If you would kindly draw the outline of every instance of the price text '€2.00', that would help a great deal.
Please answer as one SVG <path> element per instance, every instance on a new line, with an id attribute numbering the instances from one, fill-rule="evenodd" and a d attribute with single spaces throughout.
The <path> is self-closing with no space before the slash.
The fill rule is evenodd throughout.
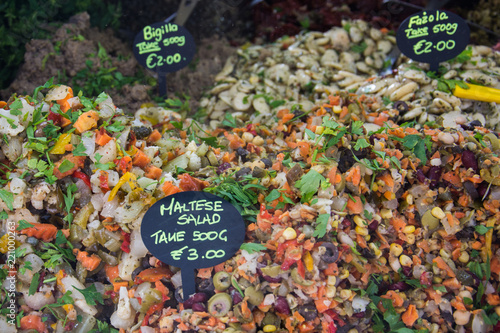
<path id="1" fill-rule="evenodd" d="M 177 221 L 177 225 L 187 225 L 192 223 L 195 226 L 208 224 L 209 225 L 217 224 L 222 219 L 217 212 L 223 211 L 221 201 L 215 201 L 199 200 L 182 203 L 173 199 L 168 207 L 161 205 L 160 210 L 161 215 L 167 214 L 171 215 L 175 213 L 181 214 Z M 182 255 L 186 250 L 187 256 L 187 260 L 192 261 L 200 258 L 209 259 L 221 258 L 225 256 L 225 251 L 221 249 L 217 250 L 213 249 L 209 249 L 200 257 L 196 248 L 190 248 L 187 245 L 176 250 L 170 251 L 170 256 L 175 260 L 181 260 Z M 198 242 L 219 240 L 227 243 L 227 229 L 217 230 L 203 232 L 196 230 L 192 232 L 192 242 Z M 178 242 L 182 242 L 186 241 L 186 231 L 167 232 L 160 229 L 149 237 L 154 237 L 155 244 Z M 211 211 L 211 213 L 203 215 L 195 214 L 191 213 L 200 210 Z"/>
<path id="2" fill-rule="evenodd" d="M 443 22 L 448 19 L 448 15 L 444 12 L 437 11 L 435 15 L 431 15 L 427 16 L 426 12 L 423 12 L 422 16 L 418 15 L 411 17 L 408 24 L 408 28 L 404 30 L 407 38 L 410 39 L 423 37 L 443 32 L 453 37 L 458 27 L 458 23 L 449 23 Z M 427 41 L 426 39 L 422 39 L 413 46 L 414 53 L 418 55 L 425 53 L 429 53 L 434 49 L 438 51 L 451 50 L 455 47 L 456 44 L 453 38 L 446 41 L 443 40 L 439 41 L 435 44 L 431 41 Z M 420 27 L 420 26 L 430 23 L 435 23 L 433 27 L 426 26 Z"/>
<path id="3" fill-rule="evenodd" d="M 178 63 L 182 60 L 182 56 L 178 53 L 164 57 L 163 55 L 159 55 L 155 53 L 161 51 L 162 47 L 167 47 L 171 45 L 176 45 L 180 47 L 184 46 L 186 41 L 185 36 L 175 36 L 163 38 L 166 33 L 173 32 L 178 30 L 178 26 L 174 24 L 169 23 L 159 28 L 154 28 L 147 26 L 143 29 L 144 41 L 135 45 L 139 48 L 139 54 L 143 54 L 150 53 L 146 60 L 146 66 L 151 69 L 168 64 Z"/>

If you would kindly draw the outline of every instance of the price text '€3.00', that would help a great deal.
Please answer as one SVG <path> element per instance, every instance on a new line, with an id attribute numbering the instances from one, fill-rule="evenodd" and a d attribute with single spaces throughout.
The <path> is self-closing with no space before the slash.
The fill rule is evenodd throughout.
<path id="1" fill-rule="evenodd" d="M 193 226 L 206 225 L 216 225 L 222 220 L 219 212 L 223 212 L 222 201 L 215 201 L 199 200 L 182 203 L 173 199 L 169 205 L 162 204 L 160 207 L 160 216 L 169 215 L 180 214 L 177 220 L 177 225 L 182 226 L 192 224 Z M 160 230 L 152 234 L 150 237 L 154 238 L 155 245 L 164 244 L 175 242 L 181 243 L 186 241 L 189 236 L 193 243 L 199 242 L 219 240 L 227 243 L 227 229 L 204 231 L 193 230 L 191 235 L 186 235 L 186 230 L 178 231 L 168 231 Z M 190 248 L 187 245 L 170 252 L 171 258 L 175 260 L 181 260 L 182 254 L 187 253 L 186 259 L 190 261 L 201 259 L 212 259 L 225 257 L 226 252 L 222 249 L 208 249 L 204 253 L 200 254 L 196 248 Z M 205 211 L 204 215 L 192 214 L 197 211 Z"/>
<path id="2" fill-rule="evenodd" d="M 172 32 L 178 31 L 178 26 L 174 24 L 169 23 L 157 28 L 146 26 L 143 30 L 144 41 L 136 44 L 138 50 L 138 54 L 149 54 L 146 59 L 146 67 L 153 69 L 156 67 L 163 67 L 165 64 L 170 65 L 184 60 L 180 53 L 177 53 L 165 56 L 155 53 L 161 51 L 163 47 L 174 45 L 181 47 L 185 45 L 186 40 L 185 36 L 165 36 Z"/>

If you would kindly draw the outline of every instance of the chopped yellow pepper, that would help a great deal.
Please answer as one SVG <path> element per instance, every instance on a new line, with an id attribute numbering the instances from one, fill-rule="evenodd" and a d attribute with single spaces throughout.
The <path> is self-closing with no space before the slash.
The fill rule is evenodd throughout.
<path id="1" fill-rule="evenodd" d="M 116 185 L 115 185 L 111 191 L 109 196 L 108 201 L 112 201 L 116 195 L 121 186 L 128 182 L 131 188 L 133 189 L 137 186 L 135 185 L 136 177 L 136 176 L 130 172 L 126 172 L 119 180 Z"/>
<path id="2" fill-rule="evenodd" d="M 50 149 L 49 153 L 54 154 L 64 154 L 66 151 L 65 146 L 70 143 L 72 135 L 71 133 L 64 133 L 59 136 L 59 137 L 55 145 Z"/>
<path id="3" fill-rule="evenodd" d="M 486 262 L 488 256 L 491 260 L 492 256 L 492 252 L 491 248 L 492 242 L 493 233 L 493 229 L 492 229 L 491 229 L 486 232 L 485 237 L 485 244 L 484 249 L 482 253 L 482 259 Z M 486 221 L 486 227 L 489 227 L 493 228 L 495 225 L 496 219 L 494 218 L 490 218 L 490 219 Z"/>
<path id="4" fill-rule="evenodd" d="M 4 234 L 0 239 L 0 251 L 2 254 L 6 254 L 9 250 L 8 251 L 9 243 L 9 238 L 8 234 Z M 16 248 L 21 244 L 16 240 L 14 242 L 15 249 Z"/>
<path id="5" fill-rule="evenodd" d="M 309 251 L 306 251 L 303 257 L 304 262 L 305 266 L 308 271 L 312 271 L 314 267 L 313 259 Z"/>

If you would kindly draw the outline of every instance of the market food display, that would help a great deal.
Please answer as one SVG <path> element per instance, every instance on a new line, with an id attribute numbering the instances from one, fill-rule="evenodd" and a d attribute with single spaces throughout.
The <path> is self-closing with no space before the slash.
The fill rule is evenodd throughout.
<path id="1" fill-rule="evenodd" d="M 201 102 L 200 122 L 159 106 L 144 106 L 131 117 L 115 107 L 110 96 L 86 97 L 66 86 L 43 85 L 30 96 L 15 96 L 0 104 L 0 117 L 2 187 L 0 193 L 3 235 L 0 239 L 0 252 L 7 258 L 10 225 L 15 224 L 18 326 L 21 331 L 56 332 L 262 332 L 487 332 L 497 330 L 500 313 L 499 278 L 500 177 L 497 105 L 458 99 L 450 92 L 464 80 L 498 88 L 498 55 L 487 47 L 472 46 L 455 59 L 443 64 L 440 73 L 425 73 L 426 67 L 393 54 L 394 38 L 388 31 L 375 30 L 362 21 L 353 21 L 323 34 L 311 32 L 283 39 L 272 45 L 243 47 L 218 77 L 210 96 Z M 212 192 L 235 205 L 247 224 L 245 242 L 235 256 L 220 265 L 196 271 L 197 292 L 184 302 L 179 269 L 159 261 L 149 254 L 140 236 L 141 220 L 148 208 L 159 199 L 180 191 Z M 0 316 L 0 331 L 16 332 L 6 316 Z M 391 60 L 401 63 L 395 72 L 380 76 Z M 4 278 L 10 273 L 7 267 L 2 270 Z"/>

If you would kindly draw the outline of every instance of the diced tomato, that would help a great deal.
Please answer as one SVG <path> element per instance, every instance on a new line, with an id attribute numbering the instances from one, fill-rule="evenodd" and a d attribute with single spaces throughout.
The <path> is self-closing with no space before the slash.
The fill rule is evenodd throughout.
<path id="1" fill-rule="evenodd" d="M 304 279 L 305 279 L 305 267 L 302 260 L 298 260 L 297 263 L 297 269 L 300 276 Z"/>
<path id="2" fill-rule="evenodd" d="M 60 125 L 62 122 L 62 116 L 59 114 L 55 113 L 51 111 L 50 110 L 47 119 L 48 121 L 52 120 L 54 125 Z"/>
<path id="3" fill-rule="evenodd" d="M 91 188 L 91 186 L 90 177 L 86 174 L 83 172 L 77 170 L 73 172 L 72 177 L 80 179 L 90 188 Z"/>
<path id="4" fill-rule="evenodd" d="M 337 328 L 333 322 L 331 322 L 328 327 L 328 333 L 335 333 L 337 332 Z"/>
<path id="5" fill-rule="evenodd" d="M 120 248 L 123 251 L 127 253 L 130 253 L 130 234 L 123 231 L 121 232 L 124 237 L 123 242 Z"/>
<path id="6" fill-rule="evenodd" d="M 204 189 L 204 188 L 208 186 L 208 182 L 199 180 L 199 179 L 193 177 L 186 173 L 185 173 L 178 176 L 180 180 L 179 184 L 179 188 L 183 191 L 200 191 Z"/>
<path id="7" fill-rule="evenodd" d="M 294 263 L 298 262 L 298 261 L 294 259 L 286 258 L 283 262 L 281 266 L 281 270 L 285 271 L 289 269 Z"/>
<path id="8" fill-rule="evenodd" d="M 297 245 L 297 240 L 288 240 L 290 241 L 285 241 L 285 242 L 278 245 L 278 248 L 276 252 L 276 256 L 280 256 L 283 255 L 288 247 Z"/>

